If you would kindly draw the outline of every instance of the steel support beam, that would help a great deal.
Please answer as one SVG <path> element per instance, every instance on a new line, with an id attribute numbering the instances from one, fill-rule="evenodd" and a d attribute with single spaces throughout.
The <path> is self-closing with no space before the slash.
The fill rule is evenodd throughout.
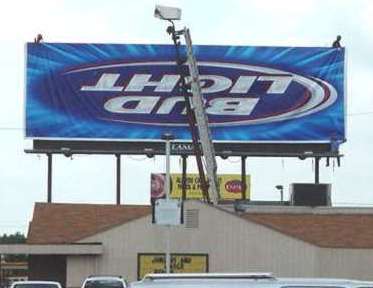
<path id="1" fill-rule="evenodd" d="M 320 168 L 320 157 L 315 157 L 315 184 L 319 184 L 319 180 Z"/>
<path id="2" fill-rule="evenodd" d="M 119 205 L 121 204 L 121 154 L 115 154 L 116 158 L 116 204 Z"/>
<path id="3" fill-rule="evenodd" d="M 242 199 L 246 199 L 247 197 L 246 177 L 246 156 L 242 156 L 241 159 L 241 185 Z"/>
<path id="4" fill-rule="evenodd" d="M 49 153 L 47 153 L 48 164 L 47 177 L 47 202 L 50 203 L 52 202 L 52 158 L 53 154 Z"/>
<path id="5" fill-rule="evenodd" d="M 184 155 L 182 157 L 182 201 L 186 200 L 187 196 L 187 162 L 187 157 L 188 156 Z"/>

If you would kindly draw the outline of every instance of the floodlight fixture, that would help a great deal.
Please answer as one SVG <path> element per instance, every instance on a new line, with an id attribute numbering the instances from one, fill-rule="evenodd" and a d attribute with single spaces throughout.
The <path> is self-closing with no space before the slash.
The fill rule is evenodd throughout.
<path id="1" fill-rule="evenodd" d="M 228 159 L 228 157 L 232 155 L 232 151 L 228 150 L 223 150 L 221 153 L 220 157 L 224 160 Z"/>
<path id="2" fill-rule="evenodd" d="M 155 153 L 153 148 L 144 148 L 144 152 L 148 158 L 153 158 Z"/>
<path id="3" fill-rule="evenodd" d="M 180 20 L 181 18 L 181 10 L 180 8 L 157 5 L 156 6 L 154 12 L 154 17 L 164 20 L 168 20 L 171 21 L 176 20 Z"/>
<path id="4" fill-rule="evenodd" d="M 60 149 L 62 153 L 65 157 L 71 157 L 73 153 L 72 152 L 70 148 L 68 147 L 61 147 L 61 149 Z"/>
<path id="5" fill-rule="evenodd" d="M 283 185 L 277 185 L 274 187 L 278 190 L 279 190 L 280 194 L 280 198 L 282 204 L 283 202 L 283 189 L 284 189 Z"/>
<path id="6" fill-rule="evenodd" d="M 169 141 L 170 141 L 175 139 L 175 136 L 173 134 L 169 133 L 165 133 L 161 136 L 162 140 Z"/>

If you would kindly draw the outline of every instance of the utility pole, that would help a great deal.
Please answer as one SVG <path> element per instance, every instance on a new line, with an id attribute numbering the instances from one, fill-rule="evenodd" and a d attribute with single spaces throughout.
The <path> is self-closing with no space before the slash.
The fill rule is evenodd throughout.
<path id="1" fill-rule="evenodd" d="M 165 189 L 166 199 L 169 200 L 170 198 L 170 179 L 171 181 L 170 172 L 170 168 L 171 146 L 171 142 L 174 138 L 172 134 L 168 133 L 165 133 L 162 138 L 165 142 L 165 146 L 166 166 L 166 177 L 164 189 Z M 167 234 L 165 238 L 166 238 L 166 273 L 170 273 L 171 259 L 170 253 L 171 231 L 171 227 L 170 225 L 166 225 L 166 232 Z"/>

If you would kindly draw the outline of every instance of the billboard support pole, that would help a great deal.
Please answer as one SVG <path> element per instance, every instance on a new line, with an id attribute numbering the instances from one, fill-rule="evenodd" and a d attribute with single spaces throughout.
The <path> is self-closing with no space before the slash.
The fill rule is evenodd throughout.
<path id="1" fill-rule="evenodd" d="M 120 205 L 121 203 L 121 154 L 115 154 L 116 158 L 116 205 Z"/>
<path id="2" fill-rule="evenodd" d="M 166 181 L 164 189 L 165 189 L 166 195 L 166 199 L 169 200 L 170 198 L 170 192 L 171 185 L 170 180 L 170 168 L 171 146 L 171 142 L 174 138 L 174 136 L 173 135 L 169 133 L 165 133 L 162 137 L 163 140 L 165 140 L 165 147 L 166 169 Z M 170 253 L 170 247 L 171 227 L 170 225 L 166 225 L 166 234 L 167 232 L 166 239 L 166 273 L 170 273 L 171 260 Z"/>
<path id="3" fill-rule="evenodd" d="M 51 153 L 47 153 L 48 163 L 47 173 L 48 177 L 47 184 L 47 202 L 50 203 L 52 202 L 52 155 Z"/>
<path id="4" fill-rule="evenodd" d="M 320 170 L 319 163 L 320 161 L 320 157 L 315 157 L 315 184 L 319 184 L 319 178 Z"/>
<path id="5" fill-rule="evenodd" d="M 186 200 L 186 192 L 187 185 L 186 187 L 187 181 L 187 157 L 186 155 L 182 155 L 182 201 Z"/>
<path id="6" fill-rule="evenodd" d="M 246 177 L 246 156 L 242 156 L 241 159 L 241 185 L 242 199 L 246 199 L 247 197 Z"/>
<path id="7" fill-rule="evenodd" d="M 180 223 L 183 224 L 184 224 L 184 202 L 187 198 L 187 157 L 189 156 L 185 155 L 182 155 L 182 178 L 181 182 L 182 186 L 181 203 L 181 219 Z"/>

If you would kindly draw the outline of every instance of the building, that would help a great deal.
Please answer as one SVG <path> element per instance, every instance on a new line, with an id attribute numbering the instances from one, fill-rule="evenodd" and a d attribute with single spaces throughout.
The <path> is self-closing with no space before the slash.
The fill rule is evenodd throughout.
<path id="1" fill-rule="evenodd" d="M 9 287 L 13 281 L 21 281 L 28 280 L 28 267 L 27 262 L 15 261 L 9 262 L 5 261 L 2 259 L 0 259 L 0 287 Z"/>
<path id="2" fill-rule="evenodd" d="M 165 269 L 165 252 L 167 248 L 167 238 L 169 234 L 173 271 L 245 272 L 250 271 L 273 272 L 275 276 L 328 277 L 340 277 L 373 280 L 371 269 L 373 265 L 373 209 L 358 208 L 262 206 L 249 206 L 245 212 L 236 212 L 228 206 L 212 206 L 196 201 L 186 201 L 184 210 L 185 220 L 183 226 L 168 228 L 152 224 L 151 207 L 147 206 L 36 203 L 28 234 L 27 245 L 0 245 L 0 253 L 29 253 L 29 279 L 49 279 L 58 280 L 68 287 L 79 287 L 86 276 L 94 274 L 110 274 L 122 275 L 131 281 L 150 271 L 161 271 Z"/>

